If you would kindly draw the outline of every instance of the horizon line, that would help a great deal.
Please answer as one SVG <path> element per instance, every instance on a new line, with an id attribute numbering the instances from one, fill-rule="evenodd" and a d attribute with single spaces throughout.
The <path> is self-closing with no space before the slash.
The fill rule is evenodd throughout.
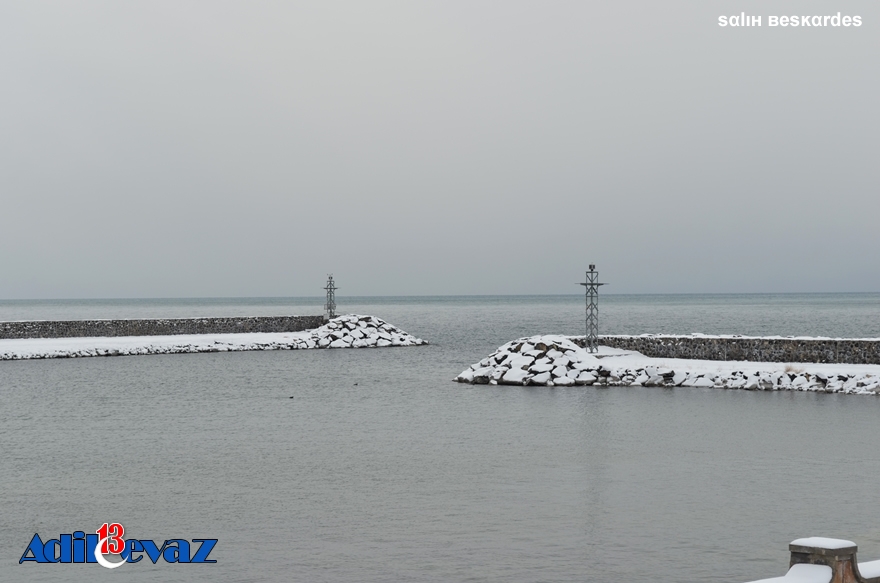
<path id="1" fill-rule="evenodd" d="M 281 300 L 297 299 L 322 300 L 326 297 L 322 295 L 310 295 L 306 296 L 195 296 L 109 297 L 63 297 L 41 298 L 0 298 L 0 302 L 29 302 L 80 301 L 122 301 L 145 300 L 155 301 L 182 300 L 190 301 L 197 300 Z M 659 292 L 601 293 L 602 297 L 613 296 L 755 296 L 786 295 L 861 295 L 880 294 L 878 291 L 823 291 L 819 292 Z M 336 295 L 337 298 L 367 299 L 390 298 L 496 298 L 500 297 L 515 298 L 540 297 L 583 297 L 584 293 L 534 293 L 532 294 L 417 294 L 395 295 Z"/>

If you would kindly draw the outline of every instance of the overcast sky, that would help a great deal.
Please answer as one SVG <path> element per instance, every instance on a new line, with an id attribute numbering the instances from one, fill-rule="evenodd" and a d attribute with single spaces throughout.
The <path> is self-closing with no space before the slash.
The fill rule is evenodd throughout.
<path id="1" fill-rule="evenodd" d="M 597 263 L 608 293 L 880 291 L 880 3 L 787 1 L 581 1 L 211 2 L 0 2 L 0 298 L 267 296 L 320 295 L 327 272 L 334 272 L 343 295 L 578 293 L 589 262 Z M 767 16 L 825 14 L 861 15 L 861 28 L 770 28 Z M 764 16 L 761 28 L 719 28 L 717 16 L 744 13 Z"/>

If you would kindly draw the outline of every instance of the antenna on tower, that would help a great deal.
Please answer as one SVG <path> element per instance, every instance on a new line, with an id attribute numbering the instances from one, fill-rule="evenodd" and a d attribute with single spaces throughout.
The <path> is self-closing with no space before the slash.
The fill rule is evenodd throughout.
<path id="1" fill-rule="evenodd" d="M 324 289 L 326 290 L 326 300 L 324 308 L 326 313 L 326 317 L 328 320 L 336 317 L 336 312 L 335 291 L 338 289 L 335 285 L 332 274 L 329 274 L 327 283 Z"/>

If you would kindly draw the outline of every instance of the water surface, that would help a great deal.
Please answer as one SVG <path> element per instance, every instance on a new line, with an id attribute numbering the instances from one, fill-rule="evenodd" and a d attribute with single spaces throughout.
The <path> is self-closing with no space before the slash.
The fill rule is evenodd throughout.
<path id="1" fill-rule="evenodd" d="M 880 511 L 874 501 L 880 458 L 876 452 L 880 398 L 684 388 L 550 388 L 470 386 L 449 382 L 457 373 L 508 340 L 532 333 L 580 333 L 583 319 L 582 296 L 506 298 L 339 298 L 341 311 L 376 314 L 433 343 L 426 347 L 361 350 L 258 352 L 1 362 L 0 367 L 0 550 L 0 581 L 85 581 L 108 576 L 121 581 L 574 581 L 745 581 L 785 573 L 788 541 L 814 535 L 855 539 L 865 560 L 880 558 Z M 603 296 L 602 331 L 617 333 L 655 332 L 878 336 L 878 294 L 784 296 Z M 92 566 L 17 564 L 34 531 L 49 539 L 76 529 L 93 530 L 105 521 L 120 522 L 136 538 L 219 538 L 214 566 L 127 565 L 111 573 Z M 0 319 L 29 319 L 318 313 L 321 299 L 123 300 L 112 302 L 0 302 Z"/>

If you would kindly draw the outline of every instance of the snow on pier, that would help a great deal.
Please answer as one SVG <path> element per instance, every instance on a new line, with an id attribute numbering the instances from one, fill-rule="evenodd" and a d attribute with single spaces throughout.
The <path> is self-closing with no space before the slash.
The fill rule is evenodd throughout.
<path id="1" fill-rule="evenodd" d="M 592 355 L 565 336 L 546 335 L 518 339 L 502 346 L 489 356 L 471 366 L 455 378 L 456 382 L 480 384 L 560 386 L 585 385 L 724 388 L 728 389 L 809 391 L 854 394 L 880 394 L 880 365 L 790 363 L 650 358 L 638 352 L 601 346 L 598 353 Z"/>
<path id="2" fill-rule="evenodd" d="M 0 360 L 12 360 L 101 356 L 112 356 L 264 350 L 282 350 L 328 348 L 363 348 L 425 345 L 425 342 L 374 316 L 362 315 L 348 315 L 338 317 L 315 329 L 300 332 L 208 334 L 153 336 L 87 337 L 8 339 L 0 340 Z"/>

